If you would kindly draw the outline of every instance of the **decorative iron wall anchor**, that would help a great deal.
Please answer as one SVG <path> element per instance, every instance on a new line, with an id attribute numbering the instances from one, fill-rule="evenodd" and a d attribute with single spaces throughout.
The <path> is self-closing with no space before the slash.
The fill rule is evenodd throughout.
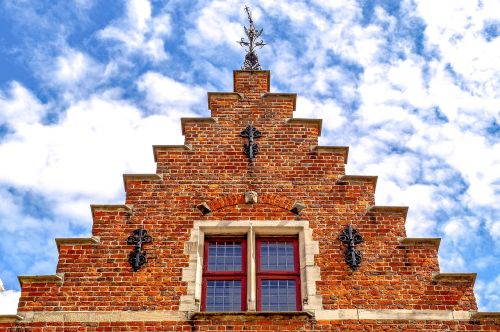
<path id="1" fill-rule="evenodd" d="M 248 138 L 249 142 L 244 144 L 244 151 L 245 153 L 248 157 L 250 162 L 254 161 L 255 156 L 258 152 L 259 151 L 258 144 L 254 142 L 254 139 L 262 136 L 260 131 L 259 131 L 254 127 L 252 123 L 250 123 L 240 134 L 241 137 L 245 137 Z"/>
<path id="2" fill-rule="evenodd" d="M 248 40 L 244 40 L 244 38 L 237 42 L 243 47 L 248 47 L 244 63 L 241 69 L 244 70 L 261 70 L 261 65 L 259 64 L 259 60 L 255 50 L 257 47 L 261 48 L 266 45 L 263 40 L 257 41 L 257 40 L 263 32 L 263 28 L 259 31 L 255 28 L 251 14 L 250 9 L 245 5 L 245 10 L 247 13 L 250 24 L 248 29 L 244 25 L 244 30 Z"/>
<path id="3" fill-rule="evenodd" d="M 339 236 L 339 240 L 346 244 L 348 246 L 345 252 L 345 261 L 354 271 L 360 266 L 362 256 L 359 250 L 356 250 L 355 245 L 363 242 L 363 236 L 359 235 L 357 230 L 352 228 L 352 224 L 348 224 Z"/>
<path id="4" fill-rule="evenodd" d="M 152 237 L 148 235 L 146 230 L 144 230 L 141 224 L 140 228 L 133 231 L 133 235 L 129 236 L 127 240 L 127 244 L 131 245 L 135 245 L 135 247 L 129 255 L 129 259 L 128 260 L 132 267 L 134 271 L 138 271 L 143 265 L 147 263 L 146 252 L 142 247 L 144 243 L 152 243 Z"/>

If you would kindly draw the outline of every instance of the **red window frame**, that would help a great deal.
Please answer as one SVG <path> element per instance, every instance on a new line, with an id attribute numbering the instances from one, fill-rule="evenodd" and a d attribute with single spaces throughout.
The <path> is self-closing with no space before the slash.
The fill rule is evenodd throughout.
<path id="1" fill-rule="evenodd" d="M 275 279 L 286 280 L 295 280 L 296 286 L 296 311 L 302 311 L 301 302 L 300 270 L 299 263 L 299 258 L 298 241 L 297 237 L 260 237 L 256 239 L 256 260 L 257 294 L 257 310 L 262 312 L 261 293 L 261 289 L 262 279 L 269 280 Z M 261 266 L 260 262 L 261 258 L 261 241 L 288 242 L 293 242 L 294 266 L 294 270 L 291 271 L 261 270 Z"/>
<path id="2" fill-rule="evenodd" d="M 207 281 L 212 280 L 216 280 L 241 281 L 241 311 L 246 311 L 247 309 L 247 257 L 247 253 L 246 238 L 242 237 L 210 237 L 205 239 L 204 248 L 203 273 L 202 284 L 202 295 L 201 310 L 206 312 L 206 303 Z M 242 258 L 241 267 L 242 265 L 242 271 L 208 271 L 208 250 L 210 242 L 222 242 L 220 241 L 235 242 L 241 242 Z"/>

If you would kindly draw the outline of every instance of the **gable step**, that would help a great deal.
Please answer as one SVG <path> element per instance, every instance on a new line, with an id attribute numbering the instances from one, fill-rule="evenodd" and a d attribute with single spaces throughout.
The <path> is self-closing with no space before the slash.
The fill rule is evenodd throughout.
<path id="1" fill-rule="evenodd" d="M 62 282 L 64 278 L 64 274 L 56 274 L 52 275 L 24 275 L 18 276 L 19 283 L 22 285 L 28 283 L 43 283 L 54 282 L 58 283 Z"/>
<path id="2" fill-rule="evenodd" d="M 347 164 L 348 158 L 349 147 L 347 146 L 319 146 L 315 145 L 317 146 L 310 146 L 310 152 L 320 154 L 325 153 L 342 154 L 344 158 L 344 164 Z"/>
<path id="3" fill-rule="evenodd" d="M 337 181 L 338 184 L 341 184 L 341 182 L 349 183 L 350 182 L 359 182 L 363 183 L 365 182 L 369 182 L 373 185 L 373 190 L 375 190 L 377 184 L 378 176 L 355 175 L 345 175 L 340 178 Z"/>
<path id="4" fill-rule="evenodd" d="M 94 217 L 95 212 L 99 211 L 106 212 L 124 212 L 131 213 L 132 211 L 132 207 L 128 205 L 122 204 L 91 204 L 90 206 L 91 208 L 92 214 Z"/>
<path id="5" fill-rule="evenodd" d="M 208 101 L 208 106 L 209 110 L 213 111 L 217 111 L 217 108 L 223 106 L 221 107 L 227 106 L 228 103 L 234 103 L 239 100 L 245 98 L 244 94 L 243 93 L 233 92 L 209 92 L 207 93 Z"/>
<path id="6" fill-rule="evenodd" d="M 438 250 L 440 245 L 441 239 L 442 238 L 399 238 L 399 241 L 400 245 L 409 247 L 412 246 L 424 246 L 435 247 L 436 250 Z"/>
<path id="7" fill-rule="evenodd" d="M 128 183 L 131 181 L 152 182 L 162 182 L 163 178 L 159 175 L 155 173 L 156 174 L 123 174 L 123 179 L 125 191 L 127 191 L 128 187 Z"/>
<path id="8" fill-rule="evenodd" d="M 433 281 L 440 282 L 462 283 L 471 283 L 471 286 L 474 286 L 477 274 L 475 273 L 438 273 L 433 275 Z"/>
<path id="9" fill-rule="evenodd" d="M 192 145 L 188 144 L 183 144 L 185 145 L 153 145 L 154 161 L 157 162 L 158 160 L 158 153 L 163 152 L 174 152 L 191 151 L 192 149 Z"/>
<path id="10" fill-rule="evenodd" d="M 318 119 L 300 118 L 290 118 L 285 121 L 288 124 L 297 124 L 307 126 L 315 127 L 318 131 L 318 136 L 321 136 L 322 128 L 322 119 Z"/>
<path id="11" fill-rule="evenodd" d="M 471 317 L 472 320 L 500 320 L 500 312 L 475 312 Z"/>
<path id="12" fill-rule="evenodd" d="M 217 122 L 214 118 L 210 117 L 185 117 L 181 119 L 182 136 L 186 134 L 186 125 L 189 124 L 209 123 L 217 123 Z"/>
<path id="13" fill-rule="evenodd" d="M 378 206 L 374 205 L 376 206 L 371 206 L 368 210 L 369 213 L 385 213 L 402 214 L 405 219 L 406 219 L 408 210 L 408 206 Z"/>
<path id="14" fill-rule="evenodd" d="M 65 245 L 71 246 L 72 245 L 93 245 L 95 246 L 100 244 L 100 238 L 98 237 L 89 237 L 87 238 L 55 238 L 56 246 L 57 244 L 58 251 L 60 251 L 60 246 Z"/>
<path id="15" fill-rule="evenodd" d="M 293 110 L 291 111 L 295 111 L 296 109 L 296 104 L 297 94 L 295 93 L 265 93 L 261 94 L 261 96 L 262 100 L 263 99 L 280 98 L 291 99 L 293 103 Z"/>
<path id="16" fill-rule="evenodd" d="M 17 322 L 23 320 L 23 317 L 15 314 L 10 314 L 6 315 L 0 315 L 0 323 L 6 323 Z"/>

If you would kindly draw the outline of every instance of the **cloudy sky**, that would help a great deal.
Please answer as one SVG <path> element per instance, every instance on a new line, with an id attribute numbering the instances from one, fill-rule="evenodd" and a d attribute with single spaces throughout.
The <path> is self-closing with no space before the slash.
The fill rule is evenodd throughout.
<path id="1" fill-rule="evenodd" d="M 243 4 L 251 6 L 257 27 L 264 28 L 263 40 L 269 45 L 258 52 L 264 69 L 271 69 L 273 91 L 298 92 L 296 117 L 323 118 L 322 145 L 350 145 L 348 174 L 378 175 L 377 205 L 410 205 L 407 227 L 409 237 L 443 237 L 439 255 L 442 272 L 477 272 L 476 293 L 481 311 L 500 311 L 500 23 L 500 2 L 496 0 L 325 0 L 299 1 L 253 0 L 249 1 L 139 0 L 118 1 L 78 0 L 0 0 L 0 245 L 0 275 L 6 290 L 0 294 L 0 313 L 15 313 L 19 294 L 17 275 L 54 273 L 58 257 L 54 237 L 90 236 L 91 225 L 90 203 L 123 203 L 122 173 L 146 173 L 155 171 L 151 146 L 155 144 L 183 144 L 179 117 L 208 116 L 206 91 L 232 91 L 232 71 L 242 65 L 244 50 L 235 42 L 243 36 L 242 25 L 247 23 Z"/>

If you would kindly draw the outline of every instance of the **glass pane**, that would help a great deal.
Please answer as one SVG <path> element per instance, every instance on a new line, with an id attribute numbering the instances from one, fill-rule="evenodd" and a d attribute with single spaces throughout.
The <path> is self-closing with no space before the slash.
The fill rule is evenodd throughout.
<path id="1" fill-rule="evenodd" d="M 207 281 L 206 300 L 206 311 L 216 312 L 223 311 L 241 311 L 241 281 L 230 280 L 228 281 L 212 280 Z"/>
<path id="2" fill-rule="evenodd" d="M 260 269 L 264 271 L 294 271 L 294 244 L 292 241 L 288 242 L 280 241 L 264 240 L 260 242 Z"/>
<path id="3" fill-rule="evenodd" d="M 261 311 L 296 311 L 296 280 L 261 280 Z"/>
<path id="4" fill-rule="evenodd" d="M 215 271 L 242 271 L 242 253 L 241 242 L 233 241 L 214 241 L 208 243 L 208 271 L 214 272 Z"/>

